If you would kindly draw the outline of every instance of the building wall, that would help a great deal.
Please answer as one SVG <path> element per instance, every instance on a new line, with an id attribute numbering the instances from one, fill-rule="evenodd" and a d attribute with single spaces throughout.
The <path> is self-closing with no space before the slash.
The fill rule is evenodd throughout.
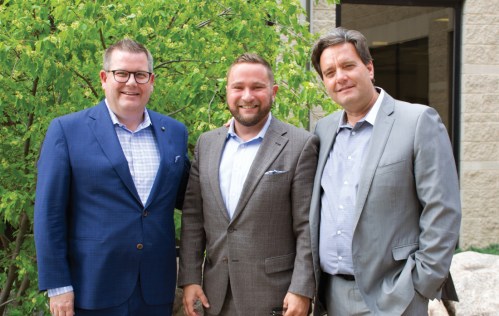
<path id="1" fill-rule="evenodd" d="M 461 238 L 461 246 L 466 247 L 471 245 L 484 246 L 494 243 L 499 243 L 499 10 L 499 0 L 465 0 L 463 14 L 461 98 L 462 105 L 461 120 L 461 168 L 460 173 L 463 210 L 463 216 Z"/>
<path id="2" fill-rule="evenodd" d="M 460 240 L 460 247 L 465 248 L 472 246 L 482 247 L 499 242 L 499 51 L 499 11 L 490 8 L 499 8 L 499 0 L 465 0 L 463 10 L 461 94 L 461 130 L 460 177 L 463 218 Z M 313 32 L 323 34 L 335 26 L 335 6 L 326 4 L 324 0 L 312 1 L 311 28 Z M 430 102 L 436 106 L 439 102 L 438 94 L 433 88 L 437 87 L 441 94 L 448 93 L 443 86 L 432 82 L 430 92 L 435 97 L 430 97 Z M 366 26 L 361 23 L 369 23 L 369 19 L 365 17 L 367 7 L 360 6 L 363 10 L 358 11 L 363 17 L 359 17 L 359 30 Z M 314 110 L 313 116 L 321 116 L 320 108 Z"/>

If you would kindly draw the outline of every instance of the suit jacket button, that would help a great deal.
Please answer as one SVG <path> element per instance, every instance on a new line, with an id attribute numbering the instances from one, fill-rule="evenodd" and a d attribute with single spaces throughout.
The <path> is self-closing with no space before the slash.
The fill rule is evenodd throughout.
<path id="1" fill-rule="evenodd" d="M 147 217 L 148 215 L 148 211 L 144 211 L 143 213 L 143 217 Z"/>
<path id="2" fill-rule="evenodd" d="M 143 244 L 139 243 L 140 244 L 137 244 L 136 248 L 139 250 L 143 249 Z"/>
<path id="3" fill-rule="evenodd" d="M 226 257 L 225 257 L 222 259 L 223 263 L 227 263 L 228 262 L 228 258 Z"/>

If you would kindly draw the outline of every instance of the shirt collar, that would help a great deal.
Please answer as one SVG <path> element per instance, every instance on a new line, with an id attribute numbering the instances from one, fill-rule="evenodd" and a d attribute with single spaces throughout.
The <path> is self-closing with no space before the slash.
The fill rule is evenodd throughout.
<path id="1" fill-rule="evenodd" d="M 111 118 L 113 125 L 117 125 L 128 130 L 125 125 L 121 123 L 115 113 L 111 110 L 107 101 L 107 99 L 105 99 L 105 103 Z M 139 125 L 135 132 L 137 132 L 152 125 L 148 112 L 144 107 L 144 119 Z"/>
<path id="2" fill-rule="evenodd" d="M 269 115 L 265 124 L 258 134 L 253 138 L 252 139 L 247 141 L 247 142 L 252 141 L 256 139 L 263 139 L 269 127 L 272 117 L 271 113 L 269 113 Z M 242 141 L 239 137 L 235 132 L 234 127 L 234 121 L 235 119 L 233 118 L 230 123 L 229 130 L 228 128 L 227 138 L 234 138 Z"/>
<path id="3" fill-rule="evenodd" d="M 384 90 L 378 87 L 375 87 L 376 91 L 380 94 L 372 107 L 369 111 L 359 122 L 366 121 L 372 125 L 373 127 L 375 122 L 375 121 L 385 94 Z M 348 126 L 345 112 L 343 109 L 341 117 L 337 130 L 338 133 L 340 129 L 341 128 L 346 127 Z"/>

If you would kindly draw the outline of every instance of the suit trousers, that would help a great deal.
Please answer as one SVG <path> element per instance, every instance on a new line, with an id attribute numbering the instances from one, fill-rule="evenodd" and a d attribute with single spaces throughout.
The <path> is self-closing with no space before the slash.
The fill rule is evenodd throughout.
<path id="1" fill-rule="evenodd" d="M 333 276 L 323 273 L 322 277 L 326 279 L 325 290 L 325 296 L 327 307 L 327 316 L 368 316 L 373 315 L 365 303 L 359 290 L 355 280 L 345 280 L 343 277 Z M 415 292 L 415 296 L 407 308 L 401 316 L 419 316 L 428 315 L 428 299 L 425 298 L 417 292 Z"/>
<path id="2" fill-rule="evenodd" d="M 356 283 L 355 280 L 350 281 L 337 276 L 333 276 L 323 273 L 322 278 L 325 278 L 326 282 L 324 287 L 325 291 L 325 296 L 327 308 L 327 316 L 368 316 L 372 315 L 364 301 Z"/>
<path id="3" fill-rule="evenodd" d="M 226 296 L 224 300 L 224 303 L 221 310 L 219 314 L 215 315 L 209 313 L 209 310 L 205 310 L 204 316 L 235 316 L 239 315 L 233 298 L 231 288 L 229 283 L 227 290 Z"/>
<path id="4" fill-rule="evenodd" d="M 156 305 L 148 305 L 144 300 L 141 289 L 140 280 L 138 280 L 135 288 L 129 299 L 119 306 L 109 308 L 94 310 L 81 309 L 75 308 L 75 316 L 147 316 L 172 316 L 172 304 Z"/>

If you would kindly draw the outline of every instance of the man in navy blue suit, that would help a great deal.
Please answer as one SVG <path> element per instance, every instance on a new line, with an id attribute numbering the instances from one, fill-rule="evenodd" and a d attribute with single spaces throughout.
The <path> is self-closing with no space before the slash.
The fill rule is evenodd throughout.
<path id="1" fill-rule="evenodd" d="M 40 290 L 48 290 L 52 315 L 62 316 L 75 315 L 138 316 L 171 315 L 176 283 L 176 258 L 173 213 L 175 207 L 181 208 L 190 164 L 187 155 L 187 131 L 184 125 L 171 118 L 146 109 L 154 85 L 153 59 L 149 51 L 142 45 L 130 39 L 125 39 L 109 47 L 104 54 L 104 69 L 99 74 L 106 98 L 94 107 L 54 119 L 49 126 L 39 158 L 35 208 L 35 239 L 37 251 Z"/>

